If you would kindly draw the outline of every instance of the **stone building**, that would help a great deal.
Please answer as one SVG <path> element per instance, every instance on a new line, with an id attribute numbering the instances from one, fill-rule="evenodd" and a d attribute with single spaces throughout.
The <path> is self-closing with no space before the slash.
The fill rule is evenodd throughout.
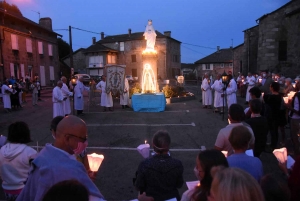
<path id="1" fill-rule="evenodd" d="M 255 26 L 250 28 L 243 31 L 244 33 L 244 37 L 243 56 L 242 63 L 244 67 L 240 71 L 243 75 L 247 75 L 248 72 L 256 73 L 258 70 L 257 62 L 258 50 L 259 27 L 258 25 L 257 25 Z"/>
<path id="2" fill-rule="evenodd" d="M 112 55 L 112 61 L 114 56 L 116 54 L 116 63 L 122 65 L 126 65 L 126 75 L 131 75 L 141 80 L 143 68 L 143 58 L 142 53 L 146 46 L 146 40 L 144 39 L 143 32 L 132 33 L 130 28 L 127 34 L 108 36 L 104 37 L 104 32 L 101 33 L 101 39 L 96 43 L 107 47 L 117 52 L 116 53 L 112 52 L 107 55 Z M 175 75 L 180 75 L 181 59 L 181 42 L 171 37 L 171 32 L 167 31 L 163 34 L 157 31 L 156 32 L 157 36 L 156 38 L 155 49 L 157 52 L 157 68 L 158 76 L 162 79 L 175 79 Z"/>
<path id="3" fill-rule="evenodd" d="M 80 48 L 74 52 L 73 53 L 73 62 L 74 74 L 85 74 L 87 73 L 86 62 L 86 58 L 84 53 L 85 49 L 84 48 Z M 70 57 L 69 55 L 61 59 L 66 65 L 70 66 Z"/>
<path id="4" fill-rule="evenodd" d="M 12 76 L 19 78 L 24 77 L 28 73 L 32 79 L 36 75 L 38 75 L 42 86 L 50 85 L 59 78 L 60 74 L 59 69 L 59 65 L 57 40 L 57 36 L 61 36 L 52 30 L 52 20 L 49 18 L 41 18 L 38 24 L 22 16 L 0 10 L 0 36 L 1 40 L 0 55 L 1 62 L 0 63 L 0 79 L 9 78 Z"/>
<path id="5" fill-rule="evenodd" d="M 234 57 L 233 62 L 233 75 L 236 77 L 238 72 L 243 73 L 243 64 L 244 48 L 244 43 L 241 44 L 233 48 L 233 59 Z"/>
<path id="6" fill-rule="evenodd" d="M 287 76 L 294 77 L 300 74 L 300 0 L 291 0 L 291 1 L 274 11 L 270 13 L 264 15 L 257 20 L 258 26 L 258 39 L 257 58 L 250 58 L 250 62 L 257 63 L 257 70 L 268 70 L 272 72 L 280 72 Z M 245 39 L 245 44 L 247 41 Z"/>

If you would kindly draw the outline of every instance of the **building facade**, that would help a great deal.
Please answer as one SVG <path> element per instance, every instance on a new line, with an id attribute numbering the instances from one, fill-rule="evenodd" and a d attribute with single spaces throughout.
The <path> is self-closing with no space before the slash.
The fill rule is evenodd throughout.
<path id="1" fill-rule="evenodd" d="M 73 62 L 74 74 L 85 74 L 87 73 L 86 62 L 86 57 L 84 53 L 85 49 L 83 48 L 81 48 L 73 52 Z M 61 59 L 66 65 L 70 66 L 70 59 L 69 55 Z"/>
<path id="2" fill-rule="evenodd" d="M 300 74 L 300 0 L 291 0 L 291 1 L 278 9 L 259 18 L 257 21 L 259 24 L 258 54 L 257 59 L 257 63 L 259 70 L 268 70 L 272 72 L 280 72 L 287 76 L 294 77 Z"/>
<path id="3" fill-rule="evenodd" d="M 0 35 L 1 39 L 0 56 L 1 61 L 0 72 L 0 79 L 10 78 L 12 76 L 19 79 L 23 77 L 24 79 L 27 73 L 32 78 L 37 75 L 39 78 L 42 86 L 50 85 L 59 78 L 60 74 L 59 69 L 59 65 L 57 39 L 58 34 L 52 31 L 52 20 L 49 18 L 41 18 L 38 24 L 20 15 L 16 15 L 0 10 Z"/>

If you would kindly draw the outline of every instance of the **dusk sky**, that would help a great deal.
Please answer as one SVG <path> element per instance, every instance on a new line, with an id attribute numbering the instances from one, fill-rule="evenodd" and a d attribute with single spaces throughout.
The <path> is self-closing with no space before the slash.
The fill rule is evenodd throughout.
<path id="1" fill-rule="evenodd" d="M 39 16 L 37 12 L 40 12 L 40 17 L 48 17 L 52 18 L 53 30 L 62 35 L 64 40 L 69 42 L 68 32 L 60 29 L 68 29 L 69 24 L 74 27 L 99 33 L 99 34 L 88 33 L 72 29 L 73 43 L 73 49 L 74 51 L 82 47 L 85 48 L 91 45 L 93 36 L 100 40 L 100 32 L 104 32 L 107 35 L 127 34 L 130 27 L 133 32 L 144 32 L 148 19 L 152 19 L 154 27 L 158 32 L 170 31 L 173 38 L 182 42 L 181 47 L 181 59 L 182 63 L 192 63 L 216 51 L 216 47 L 227 48 L 231 46 L 233 40 L 233 47 L 243 43 L 243 30 L 256 25 L 256 20 L 263 15 L 275 10 L 290 1 L 288 0 L 151 0 L 115 0 L 111 1 L 97 0 L 6 0 L 6 2 L 16 4 L 20 9 L 23 15 L 33 21 L 38 22 Z"/>

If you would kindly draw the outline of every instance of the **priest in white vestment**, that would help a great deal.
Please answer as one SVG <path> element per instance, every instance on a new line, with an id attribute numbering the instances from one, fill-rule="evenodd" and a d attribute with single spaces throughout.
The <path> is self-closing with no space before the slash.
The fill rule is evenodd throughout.
<path id="1" fill-rule="evenodd" d="M 84 101 L 84 94 L 83 96 L 84 91 L 88 91 L 91 89 L 88 87 L 84 86 L 83 81 L 83 77 L 79 77 L 77 81 L 77 83 L 75 87 L 74 88 L 74 107 L 76 111 L 77 109 L 77 115 L 83 115 Z"/>
<path id="2" fill-rule="evenodd" d="M 105 111 L 106 111 L 106 107 L 107 109 L 108 107 L 109 111 L 112 111 L 113 103 L 111 92 L 107 93 L 106 92 L 106 76 L 104 75 L 103 74 L 102 79 L 96 86 L 96 89 L 99 89 L 101 94 L 101 101 L 100 105 L 105 108 L 102 110 Z"/>
<path id="3" fill-rule="evenodd" d="M 13 89 L 8 86 L 8 84 L 9 84 L 7 80 L 5 81 L 4 82 L 1 88 L 2 97 L 4 106 L 4 110 L 7 112 L 10 112 L 11 107 L 11 103 L 10 94 L 13 93 Z"/>
<path id="4" fill-rule="evenodd" d="M 120 94 L 120 105 L 122 105 L 122 109 L 127 108 L 128 108 L 129 96 L 129 85 L 128 80 L 126 77 L 124 80 L 124 90 L 122 94 Z"/>
<path id="5" fill-rule="evenodd" d="M 67 80 L 65 76 L 64 75 L 61 79 L 61 80 L 63 83 L 63 85 L 61 89 L 63 94 L 63 96 L 65 99 L 65 101 L 63 101 L 64 116 L 66 116 L 72 113 L 71 112 L 70 98 L 68 97 L 73 96 L 73 93 L 71 92 L 70 91 L 67 85 L 66 86 Z"/>
<path id="6" fill-rule="evenodd" d="M 211 83 L 211 82 L 207 73 L 205 73 L 204 78 L 201 85 L 202 93 L 202 100 L 203 108 L 209 108 L 210 110 L 212 103 L 212 96 L 211 85 L 210 87 Z"/>
<path id="7" fill-rule="evenodd" d="M 254 87 L 256 82 L 256 78 L 253 76 L 251 72 L 249 72 L 247 77 L 246 78 L 246 84 L 248 84 L 247 90 L 246 93 L 246 104 L 248 104 L 248 103 L 251 98 L 249 90 Z"/>
<path id="8" fill-rule="evenodd" d="M 235 81 L 232 76 L 233 75 L 228 75 L 229 84 L 228 85 L 226 91 L 227 98 L 227 102 L 228 110 L 231 105 L 232 104 L 237 103 L 237 99 L 236 95 L 237 89 L 237 85 Z"/>
<path id="9" fill-rule="evenodd" d="M 63 85 L 63 82 L 58 80 L 57 85 L 53 90 L 52 94 L 53 110 L 53 118 L 57 116 L 64 116 L 63 103 L 66 98 L 63 97 L 63 94 L 61 89 Z"/>
<path id="10" fill-rule="evenodd" d="M 214 102 L 215 112 L 217 112 L 221 111 L 221 113 L 223 112 L 222 108 L 224 103 L 225 103 L 223 99 L 225 98 L 223 97 L 222 96 L 223 92 L 224 92 L 223 90 L 224 86 L 222 82 L 221 75 L 219 74 L 218 73 L 217 78 L 214 83 L 211 87 L 213 90 L 214 88 Z"/>

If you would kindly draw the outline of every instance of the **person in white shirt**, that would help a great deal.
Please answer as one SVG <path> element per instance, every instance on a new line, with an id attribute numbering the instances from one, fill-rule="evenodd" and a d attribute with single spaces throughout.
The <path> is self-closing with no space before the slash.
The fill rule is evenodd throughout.
<path id="1" fill-rule="evenodd" d="M 101 90 L 100 94 L 101 92 L 101 106 L 104 107 L 103 111 L 106 111 L 106 107 L 107 109 L 108 107 L 109 111 L 112 111 L 113 103 L 111 92 L 107 93 L 106 92 L 106 76 L 104 75 L 103 74 L 102 79 L 96 86 L 96 89 L 100 89 Z"/>
<path id="2" fill-rule="evenodd" d="M 223 113 L 222 109 L 224 102 L 222 95 L 224 91 L 223 90 L 224 86 L 222 82 L 221 75 L 219 74 L 218 73 L 217 78 L 214 83 L 211 87 L 213 90 L 214 88 L 214 102 L 215 112 L 221 111 L 221 113 Z"/>
<path id="3" fill-rule="evenodd" d="M 10 94 L 13 93 L 13 89 L 8 86 L 8 80 L 5 80 L 1 88 L 2 98 L 3 99 L 4 109 L 6 112 L 10 112 L 11 108 L 11 103 Z"/>
<path id="4" fill-rule="evenodd" d="M 91 89 L 88 87 L 84 86 L 83 81 L 83 77 L 79 77 L 79 78 L 75 87 L 74 88 L 74 107 L 76 111 L 77 109 L 77 115 L 85 115 L 83 114 L 84 102 L 84 98 L 83 93 L 84 91 L 88 91 Z"/>
<path id="5" fill-rule="evenodd" d="M 63 104 L 64 116 L 66 116 L 70 114 L 71 114 L 70 98 L 68 97 L 73 96 L 73 93 L 69 91 L 69 90 L 66 84 L 67 80 L 65 76 L 64 75 L 61 79 L 61 80 L 63 83 L 63 85 L 61 89 L 62 91 L 63 97 L 66 98 L 64 102 L 63 100 Z"/>
<path id="6" fill-rule="evenodd" d="M 249 72 L 247 77 L 246 78 L 246 84 L 248 85 L 246 93 L 246 104 L 248 104 L 248 103 L 251 98 L 249 91 L 251 88 L 255 86 L 256 80 L 254 76 L 253 76 L 251 72 Z"/>
<path id="7" fill-rule="evenodd" d="M 120 94 L 120 105 L 122 105 L 122 109 L 128 108 L 129 96 L 129 85 L 128 80 L 126 77 L 124 80 L 124 89 L 123 93 Z"/>
<path id="8" fill-rule="evenodd" d="M 66 100 L 66 97 L 64 98 L 63 94 L 61 89 L 63 85 L 63 82 L 58 80 L 57 85 L 53 90 L 52 96 L 53 108 L 53 118 L 57 116 L 64 116 L 64 112 L 63 105 L 64 100 Z"/>
<path id="9" fill-rule="evenodd" d="M 232 75 L 228 75 L 229 84 L 228 85 L 226 91 L 227 99 L 227 103 L 228 109 L 231 105 L 232 104 L 237 103 L 236 93 L 237 91 L 237 86 L 235 81 L 232 77 Z"/>
<path id="10" fill-rule="evenodd" d="M 211 85 L 210 87 L 211 83 L 211 79 L 210 81 L 209 77 L 207 73 L 205 73 L 204 78 L 201 85 L 202 93 L 202 98 L 203 108 L 209 108 L 210 110 L 212 103 L 212 98 Z"/>

